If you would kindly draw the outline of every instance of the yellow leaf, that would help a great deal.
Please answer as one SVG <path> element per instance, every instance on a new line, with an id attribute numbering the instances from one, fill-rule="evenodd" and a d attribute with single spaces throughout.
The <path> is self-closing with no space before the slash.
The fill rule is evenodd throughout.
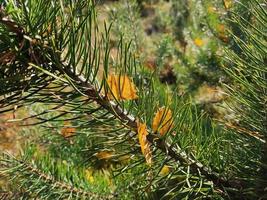
<path id="1" fill-rule="evenodd" d="M 225 28 L 224 24 L 218 24 L 217 27 L 217 31 L 220 33 L 225 33 Z"/>
<path id="2" fill-rule="evenodd" d="M 51 35 L 52 29 L 52 28 L 51 24 L 48 24 L 47 28 L 43 34 L 43 37 L 47 37 L 50 33 Z"/>
<path id="3" fill-rule="evenodd" d="M 214 13 L 216 10 L 216 8 L 212 6 L 209 6 L 207 9 L 209 13 Z"/>
<path id="4" fill-rule="evenodd" d="M 226 29 L 224 25 L 222 24 L 218 24 L 216 28 L 217 29 L 219 40 L 220 38 L 223 42 L 228 43 L 229 41 L 229 39 L 227 35 L 226 34 Z"/>
<path id="5" fill-rule="evenodd" d="M 229 9 L 232 5 L 232 0 L 224 0 L 224 4 L 226 9 Z"/>
<path id="6" fill-rule="evenodd" d="M 202 47 L 204 45 L 204 41 L 202 39 L 198 38 L 197 37 L 194 41 L 194 44 L 199 47 Z"/>
<path id="7" fill-rule="evenodd" d="M 169 174 L 170 173 L 170 169 L 168 165 L 164 165 L 161 170 L 159 174 L 163 176 L 165 176 Z"/>
<path id="8" fill-rule="evenodd" d="M 159 132 L 161 136 L 165 135 L 167 132 L 173 128 L 173 124 L 172 113 L 170 109 L 163 107 L 157 111 L 157 112 L 154 118 L 153 119 L 152 128 L 153 132 Z"/>
<path id="9" fill-rule="evenodd" d="M 64 126 L 61 130 L 61 135 L 65 138 L 71 137 L 71 136 L 75 135 L 76 129 L 73 127 L 69 127 L 72 125 L 69 123 L 64 123 L 65 127 Z"/>
<path id="10" fill-rule="evenodd" d="M 148 132 L 147 131 L 146 125 L 147 124 L 143 123 L 138 122 L 137 124 L 138 130 L 138 135 L 139 141 L 141 148 L 141 150 L 144 156 L 145 156 L 146 161 L 150 166 L 152 163 L 152 153 L 150 147 L 149 141 L 147 139 Z"/>
<path id="11" fill-rule="evenodd" d="M 107 151 L 102 151 L 97 153 L 96 152 L 96 157 L 100 160 L 106 160 L 110 159 L 113 155 L 111 152 Z"/>
<path id="12" fill-rule="evenodd" d="M 109 99 L 114 99 L 114 98 L 118 100 L 131 100 L 136 99 L 138 98 L 137 93 L 136 87 L 135 86 L 131 79 L 126 75 L 120 75 L 122 76 L 116 75 L 109 75 L 107 79 L 107 82 L 110 89 L 107 94 Z"/>
<path id="13" fill-rule="evenodd" d="M 85 172 L 85 178 L 91 183 L 95 182 L 94 181 L 94 178 L 92 174 L 93 174 L 93 171 L 90 169 L 86 169 Z"/>

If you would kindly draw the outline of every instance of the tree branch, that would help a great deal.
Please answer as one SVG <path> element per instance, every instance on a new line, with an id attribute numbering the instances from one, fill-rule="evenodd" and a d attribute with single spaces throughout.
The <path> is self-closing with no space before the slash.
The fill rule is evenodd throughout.
<path id="1" fill-rule="evenodd" d="M 229 182 L 220 176 L 218 173 L 212 172 L 213 171 L 196 160 L 193 159 L 184 152 L 180 150 L 179 152 L 173 147 L 165 141 L 160 138 L 154 134 L 150 133 L 147 137 L 149 142 L 154 145 L 168 156 L 184 165 L 190 166 L 192 171 L 192 172 L 201 174 L 205 176 L 209 180 L 213 182 L 215 186 L 223 190 L 226 187 L 234 186 L 232 187 L 238 187 L 237 183 L 233 182 Z M 67 70 L 67 74 L 74 80 L 83 88 L 88 88 L 88 90 L 84 93 L 88 95 L 88 98 L 92 98 L 100 105 L 106 109 L 116 117 L 124 124 L 128 127 L 133 131 L 137 133 L 137 123 L 136 117 L 130 115 L 118 105 L 111 101 L 106 98 L 97 92 L 97 91 L 89 82 L 85 82 L 85 78 L 81 76 L 77 76 L 69 71 Z"/>
<path id="2" fill-rule="evenodd" d="M 195 173 L 199 173 L 206 177 L 206 178 L 214 183 L 215 187 L 223 190 L 226 187 L 233 186 L 233 185 L 223 178 L 218 174 L 214 172 L 210 169 L 199 162 L 193 159 L 188 155 L 184 152 L 177 151 L 177 150 L 165 141 L 155 135 L 151 133 L 147 137 L 150 143 L 154 145 L 168 156 L 175 160 L 183 165 L 190 166 L 191 170 Z M 75 81 L 75 84 L 81 88 L 85 88 L 85 93 L 89 99 L 92 99 L 101 106 L 107 110 L 122 122 L 126 126 L 136 133 L 137 133 L 137 128 L 136 117 L 130 115 L 118 105 L 112 101 L 108 100 L 104 95 L 99 94 L 98 90 L 88 82 L 86 80 L 82 75 L 79 76 L 75 74 L 67 67 L 62 63 L 63 70 L 71 79 Z M 29 38 L 29 36 L 26 36 L 22 30 L 19 26 L 5 20 L 0 19 L 0 23 L 2 23 L 9 27 L 12 32 L 16 32 L 18 35 L 23 33 L 23 37 Z M 45 50 L 50 47 L 44 46 Z M 57 69 L 60 67 L 53 66 Z M 60 56 L 57 53 L 56 56 Z M 60 60 L 60 58 L 57 59 Z M 38 63 L 35 64 L 38 65 Z"/>

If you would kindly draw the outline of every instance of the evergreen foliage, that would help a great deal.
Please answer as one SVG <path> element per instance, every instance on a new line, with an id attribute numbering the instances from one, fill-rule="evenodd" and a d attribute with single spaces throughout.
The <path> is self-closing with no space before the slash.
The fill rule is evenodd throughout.
<path id="1" fill-rule="evenodd" d="M 238 121 L 237 124 L 243 128 L 249 133 L 264 143 L 261 146 L 261 159 L 256 162 L 260 163 L 255 167 L 253 171 L 258 171 L 257 175 L 252 175 L 251 179 L 255 179 L 251 191 L 255 192 L 255 198 L 259 198 L 263 199 L 267 198 L 266 192 L 267 184 L 267 170 L 266 166 L 267 160 L 266 154 L 267 150 L 266 146 L 267 130 L 266 101 L 267 95 L 266 90 L 267 86 L 266 71 L 267 61 L 266 63 L 267 45 L 266 41 L 267 37 L 267 26 L 266 21 L 267 17 L 266 6 L 263 2 L 257 1 L 248 1 L 239 5 L 241 11 L 240 13 L 232 12 L 229 23 L 233 26 L 232 36 L 233 36 L 233 51 L 227 51 L 227 66 L 225 69 L 233 79 L 235 82 L 229 89 L 229 91 L 235 99 L 235 106 L 233 106 L 234 111 L 238 117 Z"/>
<path id="2" fill-rule="evenodd" d="M 8 0 L 1 4 L 0 14 L 0 113 L 16 110 L 20 108 L 26 109 L 30 114 L 21 120 L 24 136 L 29 138 L 20 155 L 16 156 L 4 153 L 0 159 L 0 177 L 7 178 L 9 186 L 6 191 L 0 191 L 0 197 L 4 199 L 232 199 L 266 199 L 267 133 L 266 100 L 267 96 L 266 65 L 267 57 L 266 30 L 267 8 L 265 1 L 251 0 L 238 4 L 236 10 L 228 11 L 231 40 L 225 50 L 227 56 L 224 63 L 224 69 L 231 81 L 226 85 L 231 96 L 230 101 L 238 122 L 235 129 L 226 129 L 202 112 L 188 99 L 174 93 L 170 93 L 166 85 L 159 84 L 156 73 L 148 73 L 136 56 L 136 51 L 140 45 L 139 35 L 125 35 L 119 24 L 100 24 L 96 2 L 92 0 L 66 1 L 29 0 L 25 1 Z M 188 13 L 184 13 L 171 22 L 177 27 L 185 26 Z M 169 47 L 171 38 L 162 41 L 163 47 L 157 52 L 162 58 L 170 52 L 162 52 Z M 114 43 L 111 38 L 112 26 L 118 31 L 118 40 Z M 182 44 L 185 40 L 184 32 L 176 28 L 177 36 Z M 113 12 L 114 23 L 121 23 L 121 14 Z M 173 13 L 179 13 L 177 2 L 173 1 Z M 114 44 L 118 50 L 115 57 L 111 52 Z M 133 12 L 131 20 L 138 17 Z M 136 1 L 134 9 L 141 3 Z M 223 41 L 222 35 L 217 38 Z"/>

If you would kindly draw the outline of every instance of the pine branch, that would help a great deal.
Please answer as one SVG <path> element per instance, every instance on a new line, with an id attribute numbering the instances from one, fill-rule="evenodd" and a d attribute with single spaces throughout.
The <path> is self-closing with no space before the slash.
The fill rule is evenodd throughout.
<path id="1" fill-rule="evenodd" d="M 199 162 L 191 158 L 184 152 L 180 152 L 175 149 L 165 141 L 160 138 L 154 134 L 150 133 L 148 137 L 149 142 L 153 144 L 162 151 L 166 153 L 166 155 L 179 162 L 183 165 L 191 166 L 193 172 L 196 173 L 200 172 L 200 174 L 204 175 L 207 179 L 213 181 L 213 183 L 221 189 L 225 187 L 229 187 L 231 184 L 224 179 L 220 177 L 220 175 L 211 171 L 211 170 Z M 136 124 L 137 119 L 131 115 L 127 115 L 127 112 L 122 110 L 122 108 L 114 103 L 115 102 L 110 101 L 103 96 L 99 96 L 99 94 L 95 91 L 91 85 L 83 81 L 83 77 L 77 77 L 71 74 L 67 74 L 72 78 L 78 82 L 82 82 L 82 87 L 91 88 L 87 93 L 89 98 L 93 98 L 98 104 L 102 106 L 115 116 L 124 124 L 133 131 L 137 133 L 137 122 Z"/>
<path id="2" fill-rule="evenodd" d="M 137 122 L 138 118 L 134 116 L 128 114 L 127 110 L 124 110 L 121 106 L 114 102 L 109 100 L 106 96 L 100 94 L 98 90 L 81 75 L 77 75 L 74 70 L 69 67 L 64 63 L 57 63 L 57 66 L 52 66 L 56 69 L 64 76 L 66 76 L 71 80 L 71 85 L 83 90 L 77 90 L 77 92 L 81 92 L 86 95 L 88 99 L 92 99 L 103 108 L 116 117 L 126 127 L 136 133 L 137 133 Z M 175 148 L 162 139 L 157 136 L 150 131 L 148 138 L 149 142 L 153 144 L 157 148 L 176 161 L 185 166 L 190 166 L 191 170 L 196 174 L 200 173 L 202 175 L 207 179 L 213 182 L 216 187 L 222 190 L 226 187 L 239 187 L 235 184 L 232 184 L 213 171 L 196 160 L 194 160 L 191 156 L 180 150 L 180 146 Z M 15 27 L 19 27 L 19 25 L 14 24 L 14 22 L 3 20 L 3 17 L 0 22 L 8 26 L 11 31 Z M 30 42 L 35 40 L 25 33 L 24 34 L 23 28 L 16 28 L 14 31 L 22 34 L 23 32 L 22 38 L 27 38 Z M 45 45 L 41 47 L 46 50 L 50 53 L 52 57 L 56 57 L 56 60 L 61 61 L 59 55 L 54 55 L 54 51 Z M 24 64 L 40 68 L 39 67 L 39 62 L 36 62 L 37 59 L 33 59 Z M 35 55 L 36 51 L 32 51 L 30 57 L 38 57 L 38 55 Z M 49 177 L 41 176 L 48 181 L 52 181 Z M 31 42 L 32 47 L 37 44 Z M 34 170 L 33 173 L 40 173 Z M 42 62 L 43 63 L 47 62 L 44 59 Z M 38 54 L 42 52 L 36 53 Z"/>
<path id="3" fill-rule="evenodd" d="M 166 142 L 150 131 L 148 138 L 149 142 L 154 145 L 168 156 L 177 161 L 183 165 L 191 167 L 193 173 L 199 173 L 205 176 L 209 180 L 213 182 L 215 186 L 222 190 L 227 187 L 231 187 L 238 188 L 240 183 L 233 180 L 231 183 L 224 179 L 219 174 L 214 172 L 209 168 L 205 166 L 198 161 L 192 158 L 184 152 L 182 152 L 180 147 L 178 147 L 178 150 L 173 147 Z M 103 95 L 99 94 L 99 93 L 90 83 L 86 82 L 85 78 L 81 75 L 80 76 L 73 74 L 73 72 L 66 67 L 62 67 L 65 69 L 65 73 L 77 84 L 79 85 L 79 88 L 85 88 L 84 94 L 86 94 L 89 99 L 92 99 L 101 106 L 107 110 L 112 114 L 118 119 L 120 120 L 122 124 L 137 134 L 137 118 L 131 115 L 127 114 L 127 111 L 122 109 L 120 106 Z"/>

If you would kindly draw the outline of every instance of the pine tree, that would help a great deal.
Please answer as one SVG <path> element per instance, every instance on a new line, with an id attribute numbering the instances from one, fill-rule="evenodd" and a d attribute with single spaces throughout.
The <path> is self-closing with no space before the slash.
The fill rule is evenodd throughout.
<path id="1" fill-rule="evenodd" d="M 2 199 L 193 199 L 221 199 L 234 198 L 245 199 L 266 198 L 266 152 L 266 73 L 266 4 L 252 0 L 235 12 L 230 13 L 230 26 L 235 28 L 232 34 L 233 39 L 231 48 L 227 52 L 225 68 L 234 83 L 227 86 L 232 94 L 234 109 L 239 120 L 239 130 L 233 129 L 226 130 L 211 120 L 208 116 L 200 114 L 196 106 L 179 96 L 166 93 L 163 86 L 157 86 L 155 74 L 151 73 L 148 78 L 143 76 L 144 69 L 136 60 L 130 44 L 122 36 L 118 44 L 117 56 L 111 55 L 110 36 L 111 24 L 99 24 L 95 1 L 55 1 L 39 0 L 17 1 L 9 0 L 2 4 L 0 11 L 0 113 L 17 110 L 24 107 L 31 115 L 22 120 L 21 125 L 24 126 L 25 135 L 32 137 L 19 156 L 3 154 L 0 163 L 0 176 L 6 177 L 10 185 L 9 190 L 0 193 Z M 243 11 L 249 14 L 250 18 L 242 17 Z M 100 173 L 97 168 L 109 168 Z M 238 134 L 244 130 L 245 134 Z M 242 34 L 237 33 L 237 28 Z"/>

